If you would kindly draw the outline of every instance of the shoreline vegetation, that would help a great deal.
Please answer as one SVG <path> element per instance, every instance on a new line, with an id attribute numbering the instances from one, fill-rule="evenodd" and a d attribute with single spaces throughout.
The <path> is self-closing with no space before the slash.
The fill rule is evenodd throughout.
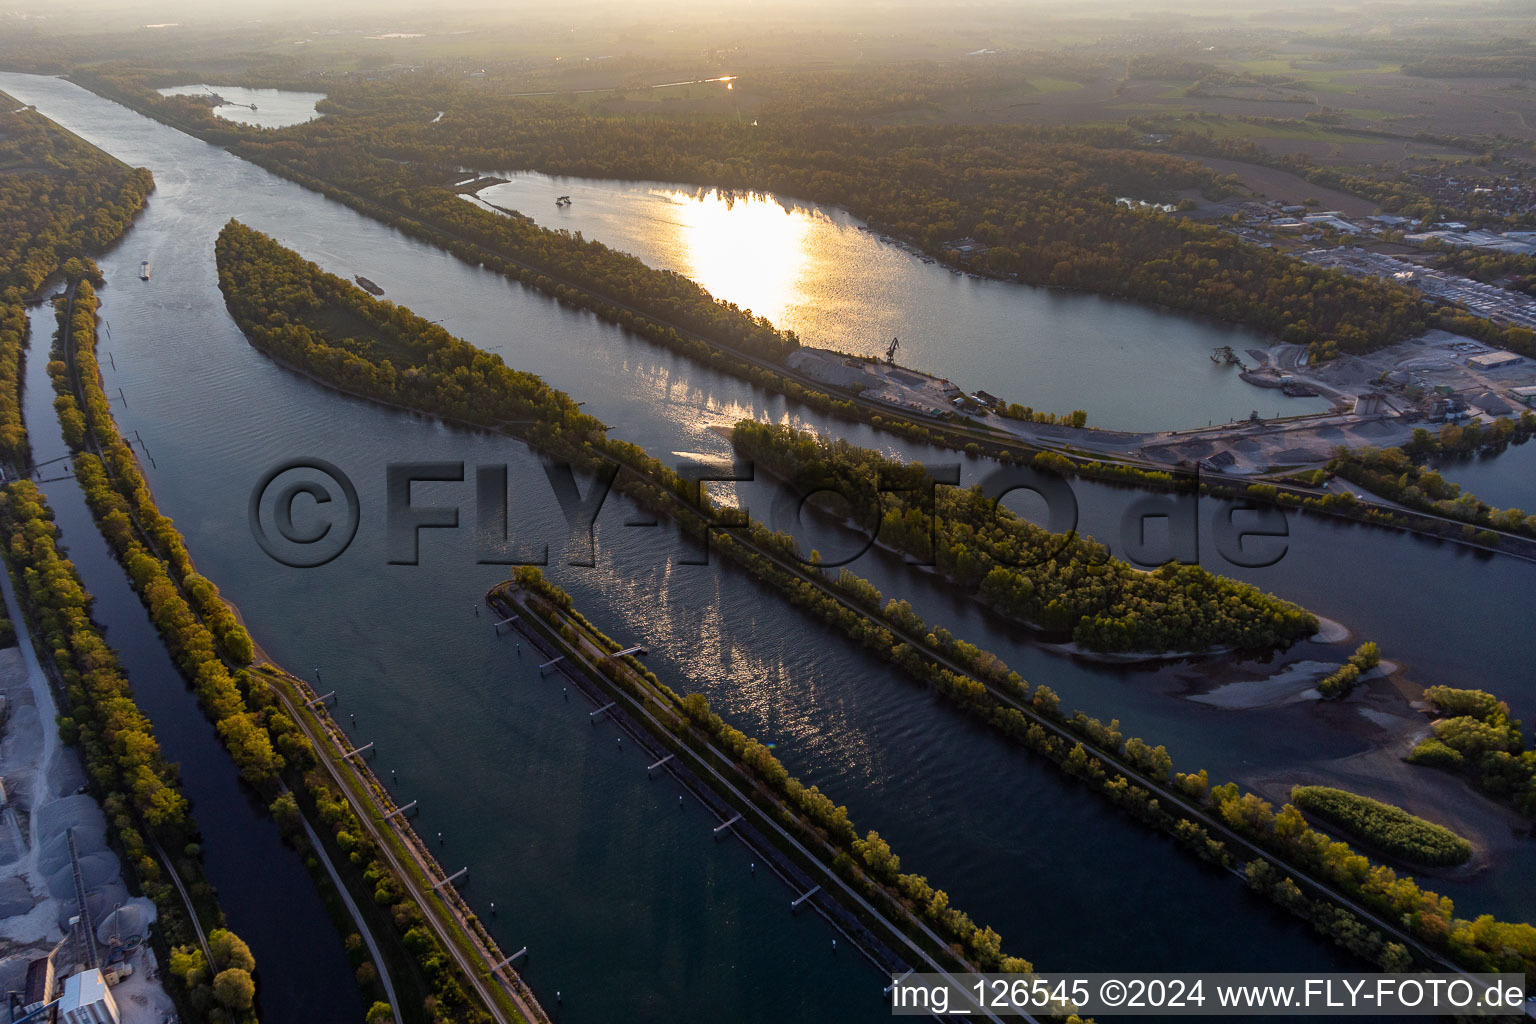
<path id="1" fill-rule="evenodd" d="M 1536 431 L 1536 412 L 1525 411 L 1518 422 L 1502 417 L 1486 430 L 1476 421 L 1465 426 L 1447 425 L 1438 436 L 1425 429 L 1417 429 L 1412 440 L 1404 446 L 1381 449 L 1369 448 L 1353 451 L 1340 451 L 1328 464 L 1326 470 L 1384 498 L 1421 513 L 1456 522 L 1480 532 L 1476 535 L 1481 542 L 1497 541 L 1494 529 L 1536 540 L 1536 516 L 1518 508 L 1499 508 L 1490 506 L 1422 462 L 1429 456 L 1446 452 L 1473 452 L 1528 440 Z"/>
<path id="2" fill-rule="evenodd" d="M 305 809 L 331 830 L 329 840 L 344 858 L 349 880 L 386 911 L 384 926 L 369 929 L 395 946 L 391 960 L 409 964 L 427 1008 L 425 1020 L 471 1024 L 492 1020 L 453 970 L 439 929 L 429 929 L 418 892 L 401 879 L 402 863 L 383 854 L 349 801 L 322 773 L 316 745 L 295 719 L 297 703 L 305 703 L 308 715 L 323 723 L 328 716 L 305 700 L 280 702 L 273 686 L 279 680 L 294 690 L 291 674 L 253 671 L 254 644 L 212 582 L 196 572 L 179 531 L 160 513 L 133 453 L 116 429 L 95 356 L 95 297 L 85 282 L 77 290 L 66 358 L 50 363 L 60 421 L 74 454 L 75 475 L 102 532 L 116 552 L 167 645 L 246 782 L 266 802 L 290 843 L 302 854 L 313 848 L 304 831 Z M 496 949 L 488 934 L 477 934 L 466 946 Z M 364 993 L 383 995 L 374 980 L 358 974 Z M 514 982 L 527 1005 L 538 1005 L 520 982 Z M 416 860 L 431 860 L 418 836 Z M 330 882 L 312 869 L 316 884 L 324 891 Z M 467 906 L 460 906 L 462 918 L 478 928 Z M 397 1008 L 417 1020 L 418 1007 Z M 526 1016 L 513 1006 L 513 1020 Z"/>
<path id="3" fill-rule="evenodd" d="M 1359 646 L 1343 665 L 1318 682 L 1316 689 L 1326 699 L 1339 699 L 1351 693 L 1365 675 L 1380 664 L 1379 646 L 1374 641 L 1367 641 Z"/>
<path id="4" fill-rule="evenodd" d="M 116 656 L 90 615 L 91 596 L 85 591 L 74 566 L 58 547 L 59 532 L 37 486 L 23 479 L 0 490 L 0 524 L 8 538 L 7 554 L 43 665 L 47 666 L 61 700 L 56 726 L 63 741 L 81 749 L 93 789 L 103 795 L 101 803 L 112 828 L 126 880 L 154 901 L 165 949 L 159 951 L 178 1006 L 203 1021 L 227 1019 L 209 1012 L 220 1005 L 235 1022 L 254 1024 L 255 964 L 245 944 L 223 929 L 223 914 L 202 868 L 190 806 L 177 781 L 178 770 L 162 754 L 151 723 L 134 702 L 131 687 Z M 196 905 L 191 911 L 227 935 L 211 965 L 169 871 L 179 876 Z M 156 855 L 156 850 L 180 851 L 169 864 Z"/>
<path id="5" fill-rule="evenodd" d="M 1317 633 L 1319 620 L 1297 605 L 1194 566 L 1171 564 L 1149 573 L 1137 571 L 1095 541 L 1075 534 L 1054 534 L 1019 517 L 977 488 L 941 487 L 921 464 L 904 464 L 872 450 L 784 426 L 744 419 L 735 424 L 730 438 L 736 450 L 807 497 L 821 490 L 875 499 L 869 518 L 879 513 L 878 534 L 885 544 L 935 567 L 941 578 L 995 610 L 1046 632 L 1068 634 L 1074 644 L 1095 653 L 1190 653 L 1229 648 L 1256 649 L 1286 645 Z"/>
<path id="6" fill-rule="evenodd" d="M 1439 768 L 1467 778 L 1476 788 L 1512 806 L 1527 817 L 1536 818 L 1536 747 L 1527 746 L 1521 721 L 1511 718 L 1508 704 L 1486 691 L 1436 686 L 1424 690 L 1424 700 L 1438 717 L 1432 723 L 1432 735 L 1421 741 L 1408 756 L 1409 763 Z"/>
<path id="7" fill-rule="evenodd" d="M 543 452 L 615 474 L 615 485 L 644 506 L 670 517 L 687 533 L 710 532 L 714 548 L 802 608 L 1092 789 L 1136 819 L 1173 838 L 1208 862 L 1244 876 L 1250 886 L 1315 925 L 1318 931 L 1359 956 L 1396 971 L 1414 962 L 1445 963 L 1448 957 L 1471 970 L 1536 971 L 1536 927 L 1483 916 L 1470 920 L 1455 917 L 1453 903 L 1313 830 L 1291 804 L 1279 809 L 1234 784 L 1212 785 L 1206 772 L 1176 773 L 1169 752 L 1080 713 L 1065 714 L 1055 693 L 1045 684 L 1032 687 L 995 656 L 926 623 L 903 601 L 885 599 L 872 585 L 846 570 L 831 582 L 802 559 L 792 539 L 735 516 L 736 529 L 713 536 L 726 511 L 715 507 L 699 483 L 690 484 L 636 446 L 607 437 L 603 427 L 539 378 L 507 368 L 498 356 L 481 351 L 399 306 L 385 305 L 237 221 L 228 224 L 218 240 L 219 280 L 232 315 L 256 349 L 310 372 L 323 382 L 393 404 L 417 402 L 415 410 L 459 423 L 522 437 Z M 335 336 L 304 322 L 332 302 L 344 314 L 369 333 Z M 513 410 L 542 407 L 559 412 L 558 418 L 512 430 Z"/>

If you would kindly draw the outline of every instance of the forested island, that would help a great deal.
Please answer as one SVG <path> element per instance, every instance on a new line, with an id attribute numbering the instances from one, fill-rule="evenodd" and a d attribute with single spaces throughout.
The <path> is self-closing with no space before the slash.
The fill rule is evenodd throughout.
<path id="1" fill-rule="evenodd" d="M 1408 759 L 1414 763 L 1435 767 L 1463 775 L 1485 792 L 1513 805 L 1525 815 L 1536 818 L 1536 749 L 1527 744 L 1521 721 L 1512 717 L 1508 704 L 1487 691 L 1434 685 L 1425 691 L 1424 698 L 1438 716 L 1432 725 L 1433 734 L 1419 742 Z"/>
<path id="2" fill-rule="evenodd" d="M 1108 652 L 1196 651 L 1219 647 L 1261 648 L 1287 644 L 1317 632 L 1318 619 L 1298 606 L 1195 566 L 1172 564 L 1150 573 L 1138 571 L 1092 539 L 1076 534 L 1054 534 L 1017 516 L 978 488 L 937 487 L 921 464 L 904 464 L 876 452 L 781 425 L 742 419 L 732 429 L 732 443 L 742 455 L 806 493 L 824 485 L 849 494 L 885 492 L 875 535 L 882 542 L 926 563 L 931 559 L 942 576 L 998 611 L 1050 632 L 1064 633 L 1089 650 Z"/>
<path id="3" fill-rule="evenodd" d="M 1471 844 L 1449 829 L 1413 815 L 1395 806 L 1332 787 L 1320 786 L 1297 786 L 1292 789 L 1291 800 L 1301 810 L 1339 828 L 1375 848 L 1406 861 L 1429 866 L 1461 865 L 1472 857 Z"/>

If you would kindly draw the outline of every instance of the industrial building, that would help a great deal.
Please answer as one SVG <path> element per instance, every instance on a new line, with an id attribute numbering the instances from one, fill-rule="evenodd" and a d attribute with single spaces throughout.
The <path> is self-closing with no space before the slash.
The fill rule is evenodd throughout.
<path id="1" fill-rule="evenodd" d="M 1522 357 L 1517 354 L 1500 350 L 1496 350 L 1471 356 L 1467 361 L 1467 365 L 1472 369 L 1483 370 L 1493 370 L 1513 365 L 1520 362 Z"/>
<path id="2" fill-rule="evenodd" d="M 1353 410 L 1355 415 L 1360 416 L 1378 415 L 1387 411 L 1385 397 L 1379 393 L 1371 392 L 1357 396 L 1355 402 Z"/>
<path id="3" fill-rule="evenodd" d="M 93 968 L 73 975 L 66 979 L 58 1006 L 59 1019 L 64 1024 L 120 1024 L 120 1016 L 114 999 L 100 970 Z"/>

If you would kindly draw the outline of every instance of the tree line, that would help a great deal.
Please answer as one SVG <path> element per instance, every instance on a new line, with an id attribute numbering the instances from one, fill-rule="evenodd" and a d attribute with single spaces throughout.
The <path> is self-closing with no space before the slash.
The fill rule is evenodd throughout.
<path id="1" fill-rule="evenodd" d="M 149 719 L 138 707 L 121 664 L 90 616 L 90 599 L 72 563 L 58 550 L 59 531 L 40 491 L 31 481 L 21 479 L 0 490 L 0 527 L 7 539 L 7 556 L 42 652 L 56 671 L 64 700 L 57 726 L 62 740 L 81 749 L 88 774 L 121 849 L 123 870 L 155 904 L 160 928 L 171 945 L 172 977 L 179 982 L 178 1005 L 190 1005 L 205 1021 L 255 1022 L 249 951 L 208 964 L 197 944 L 196 930 L 172 880 L 154 853 L 153 844 L 178 853 L 169 867 L 182 877 L 201 915 L 222 923 L 213 887 L 204 874 L 195 826 L 174 766 L 163 756 Z"/>
<path id="2" fill-rule="evenodd" d="M 154 185 L 149 171 L 131 168 L 30 110 L 16 110 L 17 102 L 0 93 L 0 239 L 0 457 L 14 467 L 24 466 L 30 456 L 20 406 L 21 368 L 28 327 L 24 302 L 38 291 L 49 277 L 64 268 L 72 281 L 95 274 L 87 254 L 103 251 L 123 234 Z"/>
<path id="3" fill-rule="evenodd" d="M 1501 417 L 1488 427 L 1473 421 L 1465 425 L 1446 424 L 1437 435 L 1423 428 L 1416 429 L 1411 441 L 1400 447 L 1386 448 L 1338 449 L 1325 469 L 1377 495 L 1416 510 L 1482 530 L 1497 530 L 1536 538 L 1536 516 L 1516 507 L 1500 508 L 1489 505 L 1427 465 L 1427 460 L 1437 454 L 1463 454 L 1525 441 L 1536 429 L 1536 413 L 1526 412 L 1517 420 Z"/>

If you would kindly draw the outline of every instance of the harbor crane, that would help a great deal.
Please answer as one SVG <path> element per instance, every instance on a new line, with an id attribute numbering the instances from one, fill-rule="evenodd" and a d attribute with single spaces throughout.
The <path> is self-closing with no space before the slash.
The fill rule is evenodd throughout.
<path id="1" fill-rule="evenodd" d="M 887 348 L 885 357 L 887 364 L 894 364 L 896 354 L 900 346 L 900 342 L 898 337 L 893 337 Z"/>

